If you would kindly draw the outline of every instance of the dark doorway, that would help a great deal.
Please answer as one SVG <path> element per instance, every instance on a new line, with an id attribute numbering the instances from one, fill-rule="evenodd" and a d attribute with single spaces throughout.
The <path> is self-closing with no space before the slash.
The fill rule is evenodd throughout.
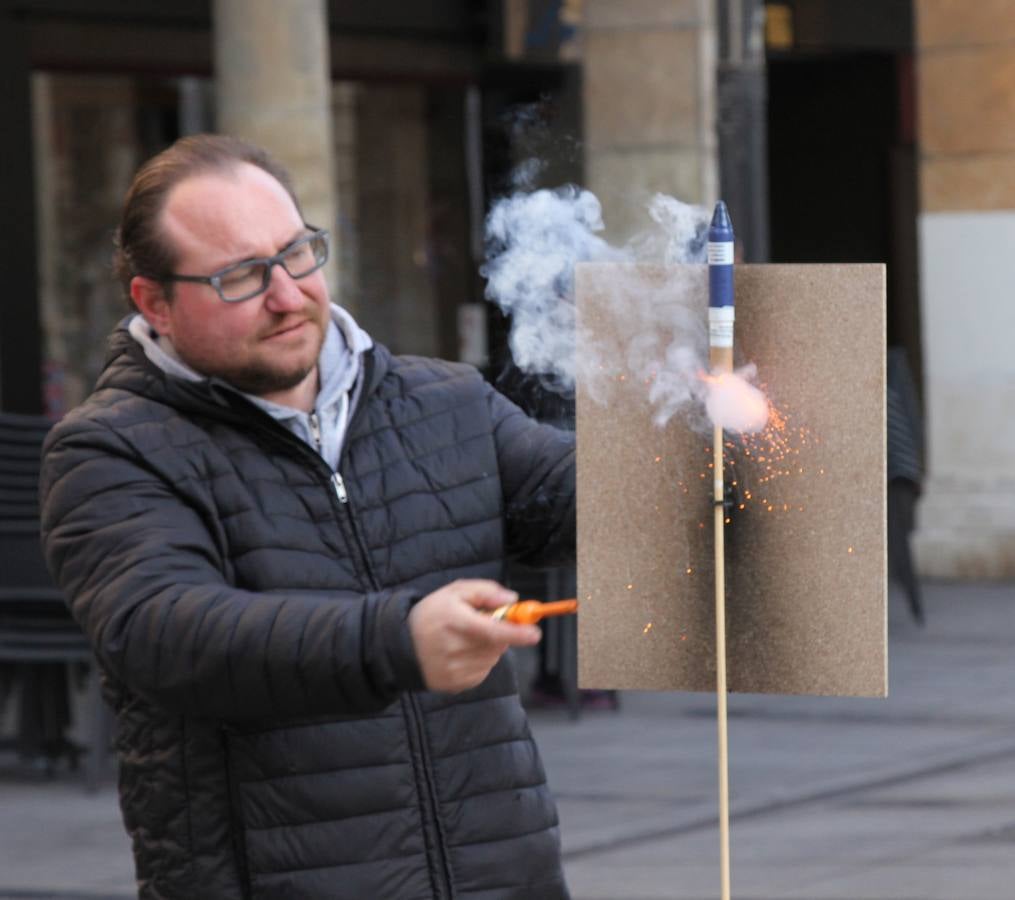
<path id="1" fill-rule="evenodd" d="M 912 124 L 913 96 L 910 54 L 895 52 L 845 52 L 839 51 L 768 59 L 769 118 L 769 189 L 771 258 L 773 262 L 883 262 L 887 264 L 888 344 L 903 346 L 919 385 L 921 365 L 917 279 L 916 226 L 916 163 Z"/>
<path id="2" fill-rule="evenodd" d="M 896 116 L 893 86 L 894 72 L 891 57 L 873 55 L 774 62 L 769 64 L 769 146 L 771 246 L 773 261 L 816 262 L 861 262 L 886 261 L 889 255 L 890 178 L 889 161 Z"/>

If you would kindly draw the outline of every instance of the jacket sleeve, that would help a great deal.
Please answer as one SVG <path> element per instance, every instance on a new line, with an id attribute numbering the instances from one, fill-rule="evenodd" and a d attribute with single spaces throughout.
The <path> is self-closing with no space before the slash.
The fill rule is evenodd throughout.
<path id="1" fill-rule="evenodd" d="M 510 556 L 523 564 L 535 567 L 557 565 L 573 561 L 575 557 L 575 433 L 536 422 L 509 400 L 491 388 L 487 388 L 505 507 L 507 548 Z"/>
<path id="2" fill-rule="evenodd" d="M 199 511 L 155 472 L 121 436 L 99 422 L 82 422 L 54 428 L 44 449 L 41 491 L 43 545 L 48 565 L 104 669 L 132 691 L 163 708 L 196 716 L 233 719 L 375 711 L 391 703 L 400 691 L 424 686 L 406 621 L 417 596 L 402 590 L 343 596 L 337 592 L 255 592 L 236 589 L 227 582 L 228 567 Z"/>

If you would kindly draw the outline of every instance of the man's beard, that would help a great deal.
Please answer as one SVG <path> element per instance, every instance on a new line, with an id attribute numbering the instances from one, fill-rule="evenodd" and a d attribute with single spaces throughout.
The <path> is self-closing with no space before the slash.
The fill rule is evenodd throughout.
<path id="1" fill-rule="evenodd" d="M 294 388 L 302 382 L 316 366 L 323 347 L 325 337 L 323 328 L 318 328 L 312 352 L 304 362 L 290 362 L 288 366 L 273 358 L 255 358 L 240 362 L 223 361 L 213 367 L 205 367 L 206 373 L 222 380 L 241 392 L 256 396 L 262 396 L 284 392 Z M 309 320 L 311 327 L 315 327 L 318 323 Z"/>
<path id="2" fill-rule="evenodd" d="M 224 381 L 237 390 L 255 396 L 261 396 L 281 394 L 294 388 L 304 381 L 316 366 L 325 341 L 329 320 L 323 313 L 318 316 L 308 315 L 301 321 L 303 325 L 311 330 L 311 336 L 305 337 L 300 349 L 283 346 L 275 347 L 265 341 L 288 323 L 286 317 L 280 316 L 261 328 L 245 342 L 238 342 L 234 350 L 226 354 L 200 342 L 193 344 L 188 340 L 173 341 L 169 336 L 163 338 L 181 361 L 202 375 Z M 188 332 L 179 337 L 190 337 Z"/>
<path id="3" fill-rule="evenodd" d="M 264 365 L 253 364 L 235 369 L 221 370 L 215 374 L 241 392 L 257 396 L 278 393 L 294 388 L 306 378 L 317 362 L 316 357 L 309 365 L 288 371 L 280 371 Z"/>

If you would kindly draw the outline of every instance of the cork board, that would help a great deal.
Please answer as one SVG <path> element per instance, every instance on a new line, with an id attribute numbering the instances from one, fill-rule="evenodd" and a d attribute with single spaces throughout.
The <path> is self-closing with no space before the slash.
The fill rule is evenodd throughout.
<path id="1" fill-rule="evenodd" d="M 736 365 L 751 362 L 781 418 L 763 434 L 750 438 L 727 434 L 728 480 L 737 480 L 737 501 L 726 528 L 728 686 L 736 692 L 879 696 L 887 694 L 885 411 L 885 273 L 883 265 L 745 265 L 736 267 Z M 583 264 L 577 268 L 578 360 L 593 361 L 577 379 L 579 684 L 587 688 L 715 691 L 714 588 L 711 437 L 699 410 L 687 409 L 660 427 L 654 423 L 646 385 L 618 360 L 629 358 L 640 316 L 612 312 L 610 302 L 651 295 L 654 310 L 706 358 L 707 271 L 704 266 L 659 267 Z"/>

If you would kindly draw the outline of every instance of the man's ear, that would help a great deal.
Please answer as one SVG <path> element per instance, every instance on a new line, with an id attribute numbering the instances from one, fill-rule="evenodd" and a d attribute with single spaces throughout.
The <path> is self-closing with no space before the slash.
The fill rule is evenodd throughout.
<path id="1" fill-rule="evenodd" d="M 169 301 L 165 294 L 164 286 L 155 280 L 142 276 L 134 276 L 130 283 L 130 295 L 135 305 L 149 323 L 160 336 L 171 335 L 169 308 Z"/>

